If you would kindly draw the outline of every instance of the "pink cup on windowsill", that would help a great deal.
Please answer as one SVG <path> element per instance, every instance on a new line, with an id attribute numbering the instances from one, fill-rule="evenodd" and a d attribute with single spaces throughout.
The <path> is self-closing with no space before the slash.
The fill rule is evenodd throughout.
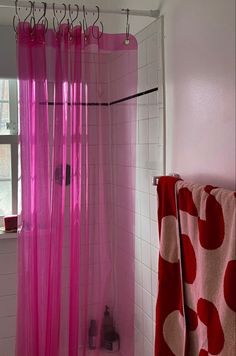
<path id="1" fill-rule="evenodd" d="M 17 215 L 8 215 L 10 216 L 5 216 L 4 219 L 4 227 L 6 232 L 17 232 Z"/>

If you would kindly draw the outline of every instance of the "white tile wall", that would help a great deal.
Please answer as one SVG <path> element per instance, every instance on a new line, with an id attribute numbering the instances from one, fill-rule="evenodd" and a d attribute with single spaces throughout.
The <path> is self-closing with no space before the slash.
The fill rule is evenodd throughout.
<path id="1" fill-rule="evenodd" d="M 163 174 L 163 104 L 162 100 L 163 96 L 162 75 L 161 21 L 157 20 L 137 35 L 139 45 L 138 54 L 138 92 L 158 87 L 158 91 L 138 98 L 137 103 L 136 138 L 121 135 L 128 133 L 132 136 L 132 131 L 125 128 L 119 106 L 113 108 L 111 119 L 113 128 L 113 146 L 114 190 L 118 193 L 113 203 L 116 217 L 114 221 L 113 235 L 117 240 L 114 254 L 122 258 L 123 251 L 119 251 L 122 228 L 126 230 L 126 224 L 129 220 L 130 210 L 134 209 L 135 221 L 134 241 L 135 245 L 134 267 L 135 271 L 135 317 L 134 321 L 135 347 L 135 356 L 154 356 L 155 320 L 155 310 L 157 291 L 158 236 L 157 227 L 157 203 L 156 188 L 151 185 L 151 176 Z M 135 166 L 135 173 L 136 183 L 131 185 L 124 178 L 118 177 L 118 166 L 120 166 L 124 177 L 129 177 L 128 167 Z M 115 318 L 119 325 L 119 297 L 120 304 L 125 303 L 122 296 L 118 297 L 118 309 Z M 128 196 L 135 198 L 135 207 L 131 204 L 127 206 Z M 126 350 L 122 348 L 121 352 L 123 356 L 131 356 Z M 135 163 L 128 152 L 135 151 Z M 125 337 L 121 326 L 121 344 Z M 123 116 L 127 119 L 131 120 L 128 114 Z M 121 278 L 117 269 L 117 280 Z M 117 86 L 121 85 L 117 76 Z M 125 196 L 124 204 L 120 201 Z M 121 247 L 125 251 L 125 243 Z M 130 145 L 129 151 L 126 144 Z M 130 256 L 131 266 L 133 261 Z M 127 106 L 124 110 L 128 110 Z"/>
<path id="2" fill-rule="evenodd" d="M 139 46 L 139 90 L 149 89 L 158 86 L 158 91 L 142 97 L 138 101 L 138 118 L 136 160 L 136 188 L 135 195 L 136 203 L 135 208 L 136 212 L 135 219 L 135 286 L 135 356 L 154 356 L 155 323 L 155 309 L 157 293 L 157 278 L 158 250 L 159 246 L 157 224 L 157 204 L 156 189 L 151 184 L 151 175 L 163 175 L 163 100 L 163 84 L 161 80 L 163 72 L 161 40 L 162 33 L 162 29 L 161 19 L 153 23 L 137 35 Z"/>

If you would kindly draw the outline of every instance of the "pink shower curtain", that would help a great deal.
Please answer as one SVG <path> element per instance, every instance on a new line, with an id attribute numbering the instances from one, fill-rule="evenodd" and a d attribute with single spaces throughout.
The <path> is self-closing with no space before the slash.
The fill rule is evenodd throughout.
<path id="1" fill-rule="evenodd" d="M 57 34 L 50 30 L 46 32 L 43 25 L 36 25 L 33 32 L 28 23 L 19 23 L 17 36 L 20 115 L 20 129 L 22 200 L 18 248 L 18 295 L 16 356 L 89 356 L 88 342 L 88 331 L 91 320 L 96 320 L 96 350 L 91 353 L 95 356 L 100 356 L 103 314 L 106 305 L 114 308 L 114 266 L 112 244 L 113 232 L 112 219 L 112 169 L 111 100 L 120 99 L 122 95 L 131 95 L 136 93 L 137 45 L 135 38 L 131 36 L 129 45 L 124 44 L 125 35 L 115 35 L 103 34 L 99 41 L 95 38 L 99 33 L 98 28 L 88 29 L 86 36 L 82 35 L 81 27 L 75 27 L 71 34 L 67 24 L 61 24 Z M 133 344 L 133 311 L 128 303 L 125 311 L 129 320 L 130 343 Z M 133 281 L 131 277 L 124 289 L 133 291 Z M 117 68 L 117 60 L 122 57 L 126 66 Z M 116 86 L 111 80 L 117 70 Z M 122 78 L 133 72 L 125 83 Z M 127 264 L 127 273 L 132 274 L 131 267 Z M 133 356 L 132 346 L 127 356 Z M 125 90 L 118 87 L 125 84 Z"/>

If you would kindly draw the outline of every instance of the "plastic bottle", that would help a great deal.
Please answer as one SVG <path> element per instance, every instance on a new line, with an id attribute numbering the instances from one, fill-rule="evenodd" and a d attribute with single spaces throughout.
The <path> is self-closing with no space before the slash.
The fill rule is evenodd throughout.
<path id="1" fill-rule="evenodd" d="M 97 331 L 97 325 L 96 320 L 92 320 L 90 321 L 89 334 L 89 349 L 92 350 L 96 349 L 96 345 Z"/>
<path id="2" fill-rule="evenodd" d="M 114 352 L 119 351 L 120 345 L 120 340 L 119 336 L 116 332 L 114 325 L 112 316 L 110 315 L 109 308 L 110 307 L 106 306 L 104 314 L 103 324 L 102 333 L 102 348 L 110 352 Z"/>

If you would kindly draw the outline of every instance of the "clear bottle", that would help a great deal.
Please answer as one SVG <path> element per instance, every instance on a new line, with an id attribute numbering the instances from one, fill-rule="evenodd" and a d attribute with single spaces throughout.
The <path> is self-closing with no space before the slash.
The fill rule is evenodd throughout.
<path id="1" fill-rule="evenodd" d="M 97 329 L 97 325 L 96 320 L 92 320 L 90 321 L 89 334 L 89 348 L 90 350 L 94 350 L 96 349 L 96 345 L 97 333 L 98 333 Z"/>
<path id="2" fill-rule="evenodd" d="M 103 329 L 105 334 L 109 333 L 113 331 L 113 319 L 111 315 L 110 314 L 109 308 L 106 304 L 104 315 L 103 324 Z"/>

